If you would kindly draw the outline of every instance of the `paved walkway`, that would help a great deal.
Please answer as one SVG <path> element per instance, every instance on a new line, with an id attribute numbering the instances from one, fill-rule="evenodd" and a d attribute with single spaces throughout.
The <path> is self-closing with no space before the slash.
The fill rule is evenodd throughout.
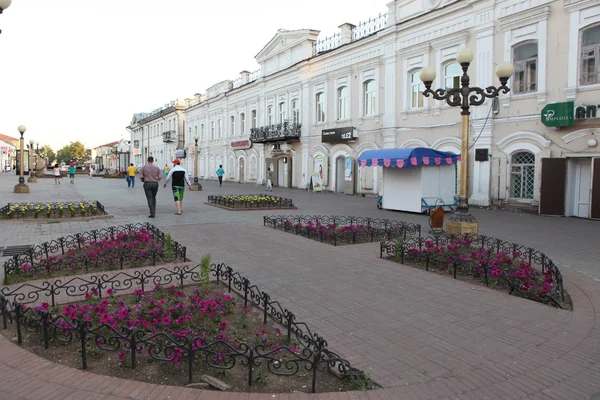
<path id="1" fill-rule="evenodd" d="M 597 262 L 599 252 L 597 226 L 595 221 L 549 218 L 481 210 L 473 210 L 482 225 L 482 233 L 539 247 L 560 263 L 568 262 L 573 268 L 562 268 L 566 286 L 575 304 L 574 312 L 563 311 L 491 290 L 378 259 L 377 244 L 334 247 L 264 227 L 260 222 L 263 212 L 231 212 L 214 209 L 201 203 L 208 193 L 233 193 L 254 191 L 249 185 L 230 184 L 235 189 L 219 188 L 209 181 L 204 192 L 187 194 L 185 218 L 173 216 L 168 191 L 160 190 L 161 216 L 154 222 L 188 247 L 190 256 L 197 261 L 204 252 L 211 252 L 214 261 L 227 263 L 272 295 L 327 339 L 331 348 L 348 359 L 357 367 L 370 372 L 385 389 L 363 393 L 277 395 L 219 394 L 124 381 L 116 378 L 101 377 L 49 363 L 0 337 L 0 398 L 21 399 L 97 399 L 177 399 L 181 398 L 222 399 L 322 399 L 588 399 L 600 392 L 600 283 L 578 272 L 600 278 Z M 136 196 L 120 195 L 122 182 L 102 180 L 101 183 L 62 185 L 57 198 L 74 198 L 86 191 L 86 200 L 99 199 L 117 218 L 112 221 L 94 222 L 94 227 L 113 225 L 115 221 L 146 221 L 144 199 L 136 187 Z M 424 223 L 425 218 L 419 215 L 376 211 L 373 199 L 325 194 L 319 195 L 280 188 L 298 203 L 298 214 L 336 214 L 381 216 Z M 31 242 L 63 234 L 50 229 L 68 230 L 65 224 L 25 225 L 2 223 L 0 227 L 0 244 L 15 233 L 11 230 L 20 225 Z M 39 193 L 28 196 L 42 198 L 55 189 L 43 181 Z M 7 186 L 0 177 L 0 190 Z"/>

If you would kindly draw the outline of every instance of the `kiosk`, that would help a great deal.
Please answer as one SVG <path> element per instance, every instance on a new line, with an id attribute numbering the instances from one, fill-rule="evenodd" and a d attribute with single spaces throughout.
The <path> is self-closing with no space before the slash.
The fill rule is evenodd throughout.
<path id="1" fill-rule="evenodd" d="M 364 151 L 359 157 L 358 162 L 361 168 L 379 166 L 383 167 L 383 209 L 416 212 L 426 212 L 439 206 L 451 209 L 456 206 L 456 165 L 461 156 L 450 152 L 444 152 L 427 148 L 397 148 Z"/>

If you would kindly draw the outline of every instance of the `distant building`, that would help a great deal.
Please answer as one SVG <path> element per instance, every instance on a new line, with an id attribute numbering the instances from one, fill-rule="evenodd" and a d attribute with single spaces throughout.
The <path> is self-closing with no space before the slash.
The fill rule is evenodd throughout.
<path id="1" fill-rule="evenodd" d="M 0 134 L 0 170 L 3 172 L 7 172 L 12 170 L 14 165 L 16 162 L 16 150 L 19 144 L 19 139 L 11 137 L 6 135 Z"/>

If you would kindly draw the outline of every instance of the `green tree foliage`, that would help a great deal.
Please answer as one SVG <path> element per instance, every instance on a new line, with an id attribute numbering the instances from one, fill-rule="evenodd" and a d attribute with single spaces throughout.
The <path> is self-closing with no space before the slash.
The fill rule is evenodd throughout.
<path id="1" fill-rule="evenodd" d="M 41 157 L 48 160 L 48 163 L 52 164 L 56 159 L 56 154 L 49 145 L 42 145 L 39 149 L 40 153 L 40 157 Z"/>
<path id="2" fill-rule="evenodd" d="M 68 145 L 65 146 L 57 152 L 57 159 L 61 162 L 67 163 L 72 160 L 82 160 L 85 158 L 86 152 L 84 145 L 79 141 L 75 141 L 77 142 L 72 142 Z"/>

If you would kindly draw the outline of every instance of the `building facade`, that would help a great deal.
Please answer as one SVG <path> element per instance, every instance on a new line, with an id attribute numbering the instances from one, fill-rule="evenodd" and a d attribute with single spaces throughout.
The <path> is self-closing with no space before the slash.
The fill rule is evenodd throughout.
<path id="1" fill-rule="evenodd" d="M 193 146 L 195 133 L 199 136 L 199 177 L 212 180 L 219 165 L 223 165 L 228 181 L 253 182 L 263 180 L 267 167 L 274 171 L 274 183 L 280 186 L 308 188 L 313 173 L 321 174 L 325 191 L 377 194 L 381 187 L 381 170 L 375 167 L 358 168 L 356 159 L 364 150 L 401 147 L 425 147 L 460 153 L 461 109 L 423 96 L 424 86 L 418 75 L 423 66 L 434 66 L 438 74 L 431 88 L 460 88 L 462 71 L 454 56 L 461 47 L 470 47 L 475 57 L 468 70 L 472 87 L 499 86 L 494 67 L 507 60 L 515 65 L 515 73 L 509 81 L 511 91 L 470 110 L 468 179 L 470 204 L 486 207 L 492 205 L 531 208 L 545 214 L 600 218 L 600 153 L 597 140 L 600 133 L 600 6 L 596 0 L 475 0 L 471 1 L 447 0 L 398 0 L 388 3 L 388 13 L 358 25 L 342 24 L 337 35 L 319 40 L 317 30 L 280 30 L 255 57 L 261 69 L 253 74 L 243 70 L 238 79 L 216 83 L 203 94 L 185 101 L 185 146 Z M 559 117 L 568 120 L 564 125 L 552 122 Z M 560 115 L 563 106 L 567 107 L 566 115 Z"/>

